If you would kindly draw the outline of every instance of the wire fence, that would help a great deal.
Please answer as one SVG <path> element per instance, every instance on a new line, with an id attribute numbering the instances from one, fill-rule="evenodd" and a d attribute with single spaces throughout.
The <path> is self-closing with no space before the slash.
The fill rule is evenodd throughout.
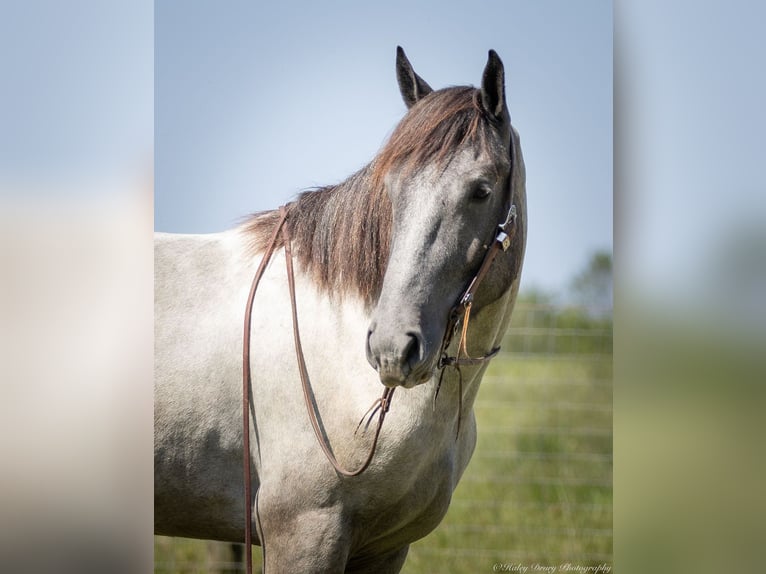
<path id="1" fill-rule="evenodd" d="M 500 355 L 490 365 L 475 404 L 479 438 L 474 456 L 454 495 L 446 518 L 434 532 L 412 545 L 403 573 L 412 574 L 431 572 L 467 573 L 539 567 L 561 571 L 577 566 L 612 565 L 612 318 L 591 316 L 583 309 L 521 302 L 517 306 Z M 179 573 L 244 571 L 228 544 L 155 537 L 155 572 Z"/>
<path id="2" fill-rule="evenodd" d="M 475 405 L 479 438 L 474 456 L 454 495 L 449 514 L 435 532 L 413 546 L 404 572 L 489 572 L 499 565 L 512 572 L 552 567 L 561 572 L 564 564 L 584 566 L 611 565 L 612 545 L 612 327 L 611 317 L 593 317 L 583 309 L 519 302 L 503 345 L 503 353 L 487 372 Z"/>

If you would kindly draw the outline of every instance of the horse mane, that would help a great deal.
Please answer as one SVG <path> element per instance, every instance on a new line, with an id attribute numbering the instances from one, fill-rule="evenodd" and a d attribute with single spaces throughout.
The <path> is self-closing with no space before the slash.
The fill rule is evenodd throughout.
<path id="1" fill-rule="evenodd" d="M 387 142 L 373 161 L 339 184 L 317 188 L 303 192 L 288 207 L 287 225 L 292 241 L 293 251 L 303 269 L 310 274 L 319 288 L 333 295 L 353 294 L 361 297 L 368 309 L 378 301 L 389 256 L 392 226 L 392 209 L 384 184 L 385 177 L 392 169 L 400 169 L 403 177 L 432 162 L 443 167 L 465 142 L 485 148 L 490 124 L 479 103 L 479 90 L 469 86 L 448 88 L 430 93 L 411 108 L 395 129 Z M 255 256 L 263 251 L 279 218 L 279 211 L 273 210 L 253 214 L 241 227 L 249 241 L 250 254 Z M 276 247 L 284 247 L 281 234 Z"/>

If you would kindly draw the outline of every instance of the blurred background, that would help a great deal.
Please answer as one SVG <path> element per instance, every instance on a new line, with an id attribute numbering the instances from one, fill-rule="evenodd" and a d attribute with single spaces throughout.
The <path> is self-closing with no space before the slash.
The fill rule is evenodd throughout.
<path id="1" fill-rule="evenodd" d="M 393 47 L 403 44 L 417 71 L 435 86 L 478 81 L 488 47 L 496 48 L 507 65 L 510 109 L 522 135 L 530 178 L 530 237 L 522 300 L 506 348 L 515 355 L 493 367 L 492 377 L 512 378 L 511 385 L 488 378 L 478 409 L 484 421 L 476 457 L 445 524 L 411 550 L 413 569 L 438 559 L 444 571 L 489 570 L 497 561 L 553 560 L 561 551 L 597 561 L 611 550 L 609 475 L 614 451 L 614 565 L 618 572 L 758 571 L 763 537 L 764 432 L 766 205 L 762 136 L 766 127 L 762 28 L 766 7 L 749 1 L 562 1 L 453 4 L 392 4 L 388 21 L 383 6 L 334 35 L 319 35 L 336 20 L 333 10 L 359 15 L 361 8 L 339 2 L 316 7 L 286 3 L 283 8 L 252 8 L 239 19 L 267 44 L 240 46 L 253 57 L 237 75 L 271 83 L 235 90 L 210 70 L 226 71 L 229 34 L 208 35 L 191 13 L 210 14 L 210 28 L 227 31 L 227 9 L 204 2 L 117 2 L 32 0 L 0 3 L 0 452 L 0 570 L 16 572 L 135 572 L 189 567 L 177 544 L 152 537 L 152 230 L 209 231 L 226 228 L 247 212 L 276 205 L 304 187 L 336 181 L 368 161 L 402 112 L 393 78 Z M 351 125 L 333 162 L 312 163 L 323 141 L 303 142 L 313 134 L 297 128 L 281 139 L 224 142 L 193 123 L 184 101 L 191 100 L 197 115 L 232 132 L 232 116 L 255 130 L 298 113 L 306 102 L 322 101 L 309 117 L 329 124 L 319 134 Z M 596 342 L 608 330 L 590 304 L 574 298 L 574 282 L 602 252 L 614 255 L 614 387 L 601 350 L 566 346 L 560 329 L 603 333 L 575 339 Z M 611 153 L 580 139 L 610 105 L 594 97 L 596 79 L 582 74 L 592 60 L 614 91 L 614 212 L 604 193 Z M 181 149 L 174 168 L 162 138 L 186 125 L 188 147 L 217 140 L 223 159 L 198 188 L 174 177 L 196 171 Z M 247 104 L 254 92 L 285 100 L 280 88 L 290 75 L 306 80 L 287 110 L 259 120 L 227 113 L 227 109 L 274 110 Z M 210 102 L 197 84 L 163 101 L 165 90 L 195 78 L 182 58 L 163 58 L 173 46 L 199 64 L 199 84 L 220 85 L 244 102 Z M 159 204 L 192 206 L 205 199 L 216 219 L 183 227 L 161 218 Z M 380 27 L 390 35 L 374 59 L 344 60 L 353 49 L 329 49 L 347 35 L 352 46 L 361 46 Z M 374 126 L 364 122 L 368 83 L 390 114 Z M 295 161 L 273 173 L 251 160 L 271 148 Z M 344 91 L 345 113 L 331 112 L 322 85 L 353 83 Z M 311 65 L 292 34 L 310 37 L 323 65 Z M 580 147 L 597 150 L 591 179 L 579 173 Z M 195 571 L 205 571 L 220 550 L 206 550 L 195 558 Z M 575 182 L 577 197 L 598 196 L 588 208 L 565 200 Z M 548 74 L 547 63 L 564 59 L 572 75 Z M 290 180 L 293 165 L 308 164 L 312 179 Z M 236 190 L 239 203 L 218 214 L 226 190 Z M 612 452 L 607 404 L 613 389 L 614 448 Z M 164 20 L 176 22 L 177 38 L 162 35 Z M 568 108 L 531 105 L 558 99 L 572 102 Z M 516 422 L 493 444 L 492 428 Z M 249 171 L 253 180 L 226 179 L 227 165 L 237 177 Z M 497 421 L 510 403 L 516 418 Z M 554 493 L 544 482 L 561 471 Z M 455 13 L 464 16 L 449 27 L 444 21 Z M 286 194 L 258 198 L 260 189 Z M 310 15 L 310 25 L 288 23 Z M 439 29 L 454 41 L 436 41 Z M 613 42 L 613 58 L 600 47 Z M 280 14 L 278 22 L 258 14 Z"/>

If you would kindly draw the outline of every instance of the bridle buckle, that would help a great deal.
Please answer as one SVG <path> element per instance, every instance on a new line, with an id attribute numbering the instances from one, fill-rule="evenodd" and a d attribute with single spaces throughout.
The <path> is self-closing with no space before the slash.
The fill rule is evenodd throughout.
<path id="1" fill-rule="evenodd" d="M 504 231 L 499 231 L 496 237 L 496 240 L 500 245 L 503 251 L 507 251 L 511 243 L 511 239 L 509 235 Z"/>
<path id="2" fill-rule="evenodd" d="M 495 241 L 499 243 L 504 252 L 508 250 L 511 244 L 511 238 L 507 232 L 511 226 L 515 224 L 517 213 L 515 204 L 512 204 L 509 209 L 505 222 L 498 226 L 498 232 L 496 236 Z"/>

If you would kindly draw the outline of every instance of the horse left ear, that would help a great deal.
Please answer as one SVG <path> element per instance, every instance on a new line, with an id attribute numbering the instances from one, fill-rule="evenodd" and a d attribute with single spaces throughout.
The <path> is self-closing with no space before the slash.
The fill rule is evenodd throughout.
<path id="1" fill-rule="evenodd" d="M 481 103 L 484 110 L 490 117 L 498 121 L 509 119 L 507 109 L 505 94 L 504 67 L 502 61 L 494 50 L 489 50 L 487 63 L 483 73 L 481 92 Z"/>

